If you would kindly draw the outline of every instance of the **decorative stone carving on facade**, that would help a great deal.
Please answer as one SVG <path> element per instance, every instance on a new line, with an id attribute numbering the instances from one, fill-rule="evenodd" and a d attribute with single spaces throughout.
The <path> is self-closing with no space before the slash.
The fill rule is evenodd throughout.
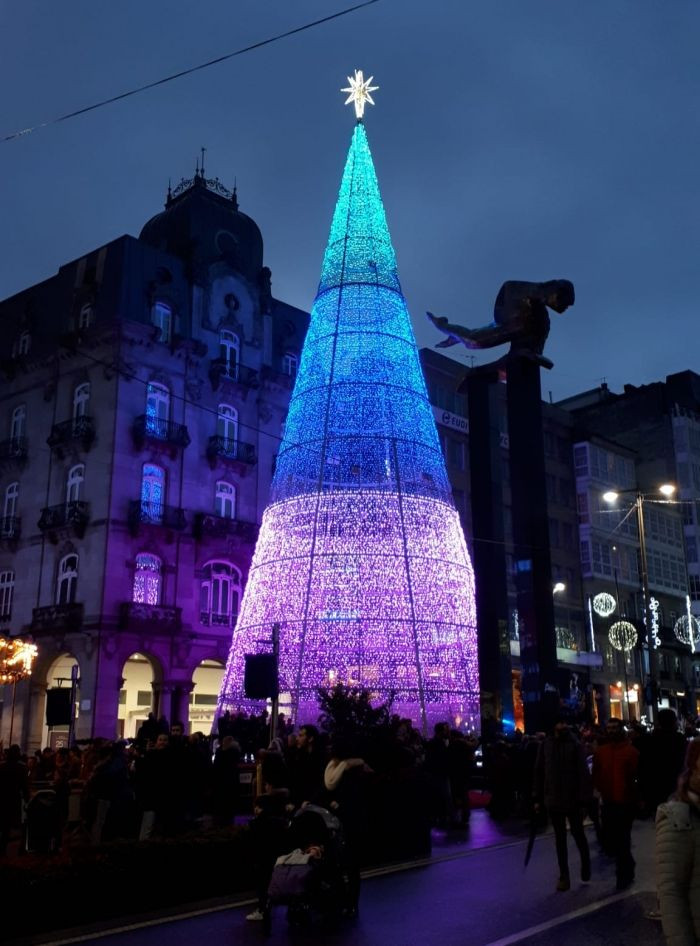
<path id="1" fill-rule="evenodd" d="M 82 627 L 84 612 L 84 603 L 73 603 L 57 604 L 33 609 L 32 614 L 31 631 L 35 634 L 44 632 L 69 631 L 76 631 Z"/>
<path id="2" fill-rule="evenodd" d="M 172 606 L 154 605 L 137 602 L 125 602 L 121 605 L 119 627 L 124 630 L 152 631 L 154 633 L 171 633 L 180 629 L 181 625 L 181 608 Z"/>

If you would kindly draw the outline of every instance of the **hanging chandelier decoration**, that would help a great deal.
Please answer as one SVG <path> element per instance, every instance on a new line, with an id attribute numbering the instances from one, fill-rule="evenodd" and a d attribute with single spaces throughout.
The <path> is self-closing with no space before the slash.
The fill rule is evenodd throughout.
<path id="1" fill-rule="evenodd" d="M 31 675 L 33 663 L 38 653 L 37 645 L 18 638 L 8 638 L 0 637 L 0 685 L 14 683 Z"/>
<path id="2" fill-rule="evenodd" d="M 700 622 L 694 615 L 682 615 L 676 621 L 673 628 L 676 638 L 682 643 L 696 650 L 700 642 Z"/>
<path id="3" fill-rule="evenodd" d="M 593 609 L 597 615 L 603 618 L 607 618 L 615 612 L 617 605 L 614 596 L 606 592 L 597 593 L 593 598 Z"/>
<path id="4" fill-rule="evenodd" d="M 611 626 L 609 632 L 609 640 L 611 645 L 617 650 L 625 652 L 631 651 L 636 645 L 638 638 L 638 634 L 634 625 L 627 621 L 618 621 Z"/>

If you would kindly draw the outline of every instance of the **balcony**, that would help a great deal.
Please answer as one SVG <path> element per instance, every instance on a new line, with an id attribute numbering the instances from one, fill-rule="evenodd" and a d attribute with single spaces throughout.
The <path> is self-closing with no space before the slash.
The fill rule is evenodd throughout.
<path id="1" fill-rule="evenodd" d="M 149 631 L 155 633 L 171 633 L 181 630 L 181 608 L 172 606 L 154 605 L 138 602 L 124 602 L 120 608 L 119 627 L 124 630 Z"/>
<path id="2" fill-rule="evenodd" d="M 193 536 L 199 540 L 206 537 L 219 538 L 234 537 L 253 542 L 257 536 L 258 528 L 257 524 L 228 517 L 223 517 L 201 513 L 197 513 L 194 518 L 193 527 Z"/>
<path id="3" fill-rule="evenodd" d="M 19 539 L 21 532 L 21 518 L 13 516 L 8 516 L 0 519 L 0 541 L 11 543 L 15 542 Z"/>
<path id="4" fill-rule="evenodd" d="M 191 440 L 186 426 L 165 419 L 150 415 L 141 415 L 135 419 L 132 429 L 132 434 L 136 447 L 141 448 L 146 442 L 153 443 L 160 443 L 175 448 L 185 448 L 190 444 Z"/>
<path id="5" fill-rule="evenodd" d="M 267 366 L 263 366 L 261 373 L 261 377 L 266 387 L 273 387 L 288 390 L 292 389 L 296 378 L 286 372 Z"/>
<path id="6" fill-rule="evenodd" d="M 32 633 L 60 631 L 76 631 L 82 629 L 84 604 L 71 602 L 71 603 L 58 604 L 33 609 L 31 627 Z"/>
<path id="7" fill-rule="evenodd" d="M 137 534 L 141 525 L 156 526 L 170 530 L 181 531 L 185 529 L 186 521 L 184 509 L 157 503 L 136 500 L 129 503 L 128 518 L 128 525 L 133 536 Z"/>
<path id="8" fill-rule="evenodd" d="M 15 437 L 0 443 L 0 464 L 23 464 L 27 458 L 27 440 L 23 437 Z"/>
<path id="9" fill-rule="evenodd" d="M 248 391 L 259 387 L 259 376 L 258 371 L 241 364 L 233 364 L 222 358 L 212 360 L 209 370 L 209 378 L 213 392 L 221 386 L 245 395 Z"/>
<path id="10" fill-rule="evenodd" d="M 49 538 L 54 544 L 69 531 L 79 538 L 83 538 L 89 519 L 89 506 L 86 502 L 78 501 L 74 501 L 62 504 L 43 508 L 37 527 L 43 532 L 48 534 Z"/>
<path id="11" fill-rule="evenodd" d="M 216 464 L 217 458 L 234 464 L 238 464 L 241 472 L 245 473 L 249 467 L 255 464 L 257 460 L 254 446 L 236 439 L 231 439 L 216 435 L 209 438 L 206 454 L 212 469 Z"/>
<path id="12" fill-rule="evenodd" d="M 200 614 L 200 623 L 205 626 L 235 627 L 237 616 L 236 614 L 217 613 L 203 610 Z"/>
<path id="13" fill-rule="evenodd" d="M 75 444 L 79 444 L 85 452 L 89 450 L 95 437 L 95 428 L 93 419 L 88 416 L 78 416 L 52 426 L 51 432 L 46 442 L 49 446 L 61 458 L 66 448 Z"/>

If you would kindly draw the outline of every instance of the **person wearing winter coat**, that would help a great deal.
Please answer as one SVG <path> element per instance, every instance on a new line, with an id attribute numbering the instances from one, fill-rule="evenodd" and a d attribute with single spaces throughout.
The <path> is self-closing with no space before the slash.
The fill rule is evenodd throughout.
<path id="1" fill-rule="evenodd" d="M 593 762 L 593 782 L 602 799 L 601 826 L 604 851 L 616 860 L 617 891 L 624 890 L 633 883 L 635 875 L 635 862 L 631 852 L 631 831 L 637 804 L 637 776 L 639 753 L 628 740 L 621 720 L 611 717 L 606 724 L 606 740 L 595 752 Z"/>
<path id="2" fill-rule="evenodd" d="M 689 742 L 684 770 L 680 778 L 677 793 L 667 802 L 658 806 L 656 818 L 656 860 L 657 886 L 663 929 L 668 946 L 698 946 L 700 942 L 700 738 Z"/>
<path id="3" fill-rule="evenodd" d="M 583 826 L 583 819 L 592 795 L 592 787 L 584 750 L 563 719 L 555 724 L 553 731 L 540 745 L 535 767 L 533 796 L 536 812 L 543 804 L 548 814 L 554 830 L 559 873 L 557 892 L 570 890 L 566 824 L 568 820 L 572 835 L 579 851 L 581 868 L 581 880 L 585 883 L 590 882 L 591 872 L 590 853 Z"/>

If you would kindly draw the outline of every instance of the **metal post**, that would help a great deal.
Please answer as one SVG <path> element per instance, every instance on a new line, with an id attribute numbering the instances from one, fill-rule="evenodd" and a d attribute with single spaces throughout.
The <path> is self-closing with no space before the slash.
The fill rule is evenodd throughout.
<path id="1" fill-rule="evenodd" d="M 275 687 L 275 691 L 272 697 L 270 724 L 270 744 L 276 735 L 278 718 L 279 696 L 279 645 L 280 623 L 274 623 L 272 629 L 272 639 L 273 653 L 275 661 L 275 671 L 277 679 Z"/>
<path id="2" fill-rule="evenodd" d="M 12 743 L 15 710 L 16 688 L 17 678 L 16 680 L 16 676 L 13 680 L 12 701 L 11 710 L 10 729 L 8 743 L 11 747 Z"/>
<path id="3" fill-rule="evenodd" d="M 76 698 L 78 679 L 78 665 L 74 664 L 71 668 L 71 689 L 70 712 L 70 717 L 68 735 L 68 749 L 73 745 L 75 722 Z"/>
<path id="4" fill-rule="evenodd" d="M 658 662 L 655 643 L 652 638 L 652 616 L 650 610 L 650 594 L 648 578 L 648 569 L 643 508 L 643 494 L 638 491 L 636 497 L 636 504 L 639 538 L 644 621 L 646 636 L 646 644 L 648 653 L 649 673 L 649 678 L 651 701 L 646 704 L 653 712 L 653 722 L 656 722 L 658 712 L 657 689 L 657 674 Z"/>

